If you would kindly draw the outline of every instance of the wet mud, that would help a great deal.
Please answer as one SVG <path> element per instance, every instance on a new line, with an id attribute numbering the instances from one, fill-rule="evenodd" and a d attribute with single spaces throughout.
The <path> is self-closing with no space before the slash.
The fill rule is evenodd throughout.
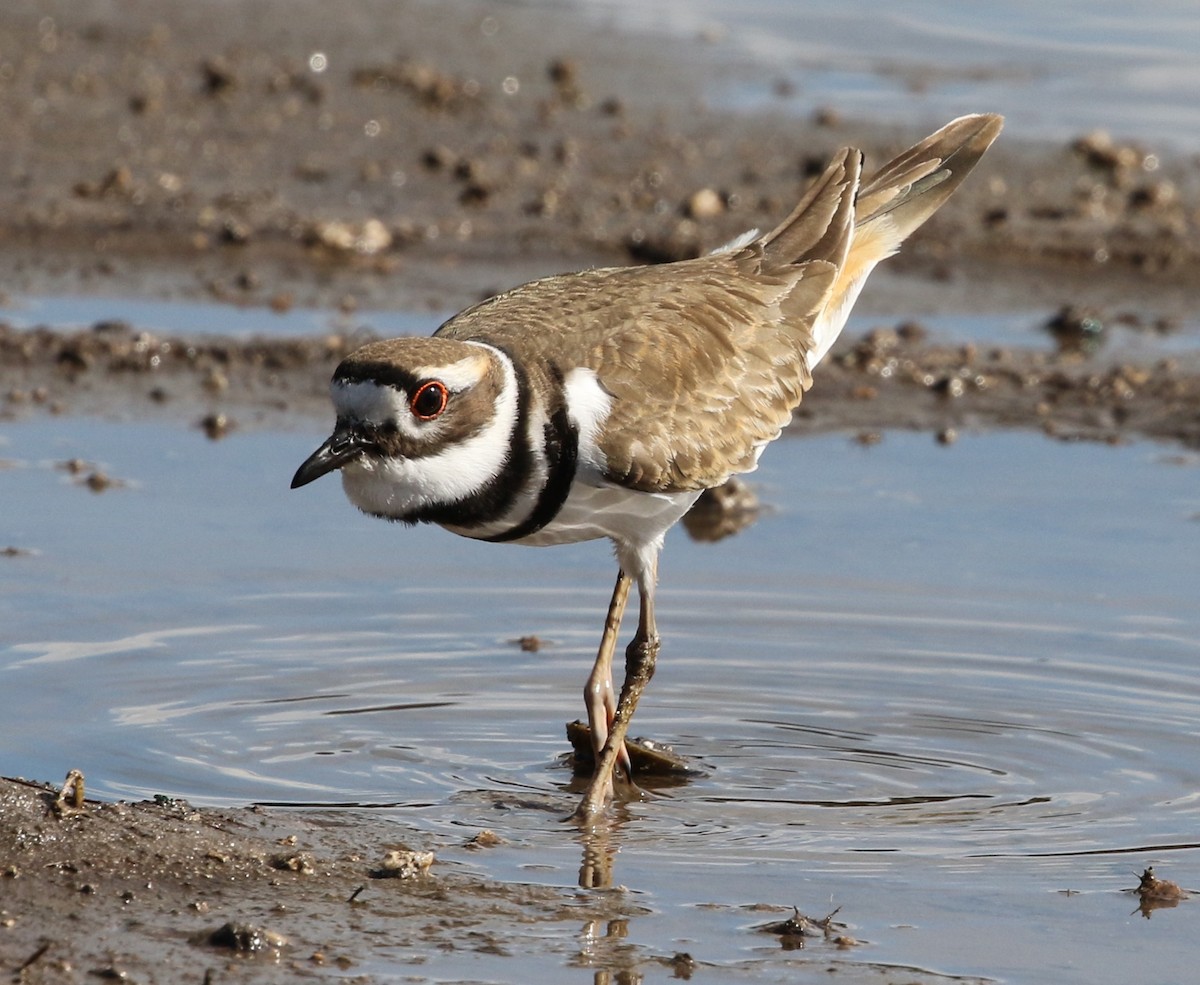
<path id="1" fill-rule="evenodd" d="M 632 905 L 615 896 L 583 901 L 549 888 L 495 882 L 428 857 L 428 864 L 404 869 L 393 861 L 414 850 L 403 844 L 404 829 L 345 811 L 319 813 L 198 809 L 168 797 L 134 804 L 85 802 L 64 808 L 54 787 L 0 779 L 0 966 L 18 982 L 69 982 L 111 979 L 144 982 L 283 982 L 349 974 L 372 957 L 371 937 L 385 934 L 388 948 L 399 954 L 410 948 L 413 966 L 429 951 L 492 948 L 501 952 L 520 945 L 521 926 L 619 918 Z"/>
<path id="2" fill-rule="evenodd" d="M 1148 362 L 1084 351 L 1072 345 L 1038 350 L 1005 346 L 949 345 L 927 342 L 925 331 L 911 322 L 842 340 L 820 371 L 813 390 L 796 413 L 791 433 L 856 432 L 866 441 L 886 427 L 928 431 L 947 444 L 963 429 L 1034 428 L 1058 438 L 1118 441 L 1139 436 L 1200 446 L 1200 361 L 1190 356 L 1156 358 Z M 238 427 L 288 427 L 329 414 L 327 383 L 335 363 L 370 336 L 357 333 L 296 340 L 165 337 L 126 324 L 105 322 L 86 330 L 17 329 L 0 325 L 0 419 L 36 414 L 86 414 L 125 419 L 159 416 L 192 424 L 216 440 Z"/>
<path id="3" fill-rule="evenodd" d="M 840 146 L 855 145 L 879 162 L 923 135 L 875 121 L 846 120 L 834 108 L 785 104 L 778 114 L 741 115 L 706 105 L 705 75 L 724 55 L 702 40 L 622 36 L 564 10 L 486 4 L 267 2 L 229 7 L 219 18 L 181 0 L 111 7 L 15 0 L 0 18 L 0 83 L 9 112 L 0 120 L 0 137 L 10 162 L 0 193 L 0 274 L 10 295 L 79 291 L 204 296 L 255 305 L 458 307 L 528 276 L 599 263 L 653 262 L 698 255 L 753 227 L 770 227 L 792 207 L 804 183 Z M 890 269 L 924 277 L 917 292 L 935 296 L 969 283 L 974 306 L 1007 299 L 1026 305 L 1141 299 L 1160 309 L 1185 305 L 1200 262 L 1196 208 L 1200 168 L 1194 160 L 1091 132 L 1059 146 L 1027 145 L 1007 134 L 970 182 L 910 241 Z"/>

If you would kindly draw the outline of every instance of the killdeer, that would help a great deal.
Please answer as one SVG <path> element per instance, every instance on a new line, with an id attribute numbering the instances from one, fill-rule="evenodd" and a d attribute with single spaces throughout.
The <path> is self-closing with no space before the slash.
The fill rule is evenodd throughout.
<path id="1" fill-rule="evenodd" d="M 589 821 L 605 806 L 618 762 L 628 772 L 625 735 L 641 694 L 653 674 L 659 646 L 654 607 L 657 565 L 665 534 L 705 490 L 756 468 L 761 452 L 785 427 L 812 381 L 811 372 L 836 339 L 867 276 L 946 200 L 1001 131 L 1001 117 L 973 114 L 953 121 L 862 180 L 859 151 L 840 151 L 782 224 L 763 236 L 750 235 L 708 256 L 660 265 L 587 270 L 533 281 L 474 305 L 448 320 L 430 337 L 375 341 L 353 352 L 337 366 L 330 386 L 337 419 L 332 435 L 300 466 L 291 483 L 294 489 L 340 468 L 345 494 L 364 513 L 407 523 L 428 522 L 477 540 L 543 546 L 603 538 L 613 541 L 619 568 L 597 656 L 584 691 L 597 766 L 575 817 Z M 626 650 L 625 677 L 619 700 L 613 692 L 611 665 L 628 593 L 636 581 L 640 604 L 637 630 Z"/>

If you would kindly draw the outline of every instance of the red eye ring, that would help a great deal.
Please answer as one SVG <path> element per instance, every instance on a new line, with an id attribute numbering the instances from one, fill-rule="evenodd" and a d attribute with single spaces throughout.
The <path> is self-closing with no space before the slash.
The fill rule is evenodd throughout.
<path id="1" fill-rule="evenodd" d="M 414 394 L 410 402 L 410 410 L 416 418 L 422 421 L 432 421 L 442 414 L 448 403 L 449 393 L 445 385 L 441 381 L 434 380 L 421 385 Z"/>

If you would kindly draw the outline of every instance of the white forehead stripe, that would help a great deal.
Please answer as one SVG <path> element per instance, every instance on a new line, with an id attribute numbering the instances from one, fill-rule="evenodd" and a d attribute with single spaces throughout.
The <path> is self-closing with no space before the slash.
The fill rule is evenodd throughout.
<path id="1" fill-rule="evenodd" d="M 452 391 L 461 392 L 478 383 L 486 374 L 489 364 L 487 356 L 482 353 L 472 354 L 450 365 L 415 367 L 412 371 L 416 379 L 438 379 Z"/>
<path id="2" fill-rule="evenodd" d="M 330 385 L 331 397 L 338 417 L 346 416 L 358 420 L 381 423 L 390 420 L 400 420 L 408 415 L 409 395 L 402 390 L 389 386 L 382 386 L 373 382 L 354 382 L 335 380 Z"/>

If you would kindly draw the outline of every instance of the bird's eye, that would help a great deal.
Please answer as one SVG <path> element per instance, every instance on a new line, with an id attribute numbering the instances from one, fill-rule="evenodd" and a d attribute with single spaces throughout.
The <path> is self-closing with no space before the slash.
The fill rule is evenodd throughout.
<path id="1" fill-rule="evenodd" d="M 410 408 L 414 416 L 423 421 L 429 421 L 438 417 L 444 410 L 447 404 L 449 395 L 446 386 L 437 380 L 424 383 L 413 396 L 410 402 Z"/>

